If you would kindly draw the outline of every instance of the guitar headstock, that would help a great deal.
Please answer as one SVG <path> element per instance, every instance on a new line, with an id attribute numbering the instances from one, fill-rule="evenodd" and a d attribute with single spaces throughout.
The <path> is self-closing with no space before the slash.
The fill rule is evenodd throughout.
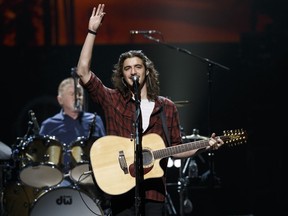
<path id="1" fill-rule="evenodd" d="M 247 142 L 248 135 L 247 137 L 247 132 L 242 129 L 237 129 L 235 130 L 231 130 L 223 131 L 223 137 L 220 138 L 224 141 L 224 144 L 229 144 L 227 145 L 232 146 L 245 143 Z"/>

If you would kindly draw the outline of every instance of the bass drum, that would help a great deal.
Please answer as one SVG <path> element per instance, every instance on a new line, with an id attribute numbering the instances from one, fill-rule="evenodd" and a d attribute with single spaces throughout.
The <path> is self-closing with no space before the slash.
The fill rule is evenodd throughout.
<path id="1" fill-rule="evenodd" d="M 40 192 L 39 189 L 38 189 L 24 185 L 21 184 L 17 182 L 13 182 L 6 186 L 4 190 L 3 201 L 4 211 L 4 215 L 11 216 L 29 216 L 30 207 L 32 206 L 36 198 Z"/>
<path id="2" fill-rule="evenodd" d="M 103 212 L 98 203 L 89 196 L 84 192 L 76 188 L 72 187 L 61 187 L 57 188 L 51 189 L 42 193 L 36 201 L 31 209 L 30 216 L 49 216 L 53 215 L 54 216 L 73 215 L 78 216 L 82 215 L 89 216 L 96 216 L 94 215 L 104 216 Z"/>

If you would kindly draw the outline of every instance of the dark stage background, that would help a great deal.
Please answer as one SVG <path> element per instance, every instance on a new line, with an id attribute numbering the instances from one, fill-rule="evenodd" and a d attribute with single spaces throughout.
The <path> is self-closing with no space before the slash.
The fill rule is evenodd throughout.
<path id="1" fill-rule="evenodd" d="M 224 33 L 218 34 L 217 31 L 212 31 L 217 39 L 213 41 L 213 37 L 209 37 L 202 41 L 192 37 L 188 43 L 186 36 L 178 40 L 175 34 L 181 38 L 182 33 L 175 28 L 174 34 L 168 34 L 168 39 L 164 42 L 159 43 L 143 39 L 141 35 L 133 36 L 119 33 L 119 43 L 115 38 L 112 19 L 108 19 L 107 27 L 97 36 L 101 42 L 96 42 L 93 57 L 92 69 L 109 87 L 112 67 L 118 60 L 119 54 L 130 49 L 141 49 L 152 59 L 160 73 L 161 95 L 166 96 L 175 101 L 188 100 L 188 104 L 178 107 L 183 133 L 190 135 L 195 127 L 201 136 L 210 136 L 211 131 L 222 135 L 223 130 L 244 129 L 249 134 L 247 143 L 231 147 L 225 146 L 214 153 L 213 159 L 216 175 L 220 180 L 215 187 L 208 187 L 204 182 L 199 188 L 197 183 L 190 185 L 187 189 L 187 197 L 192 201 L 194 209 L 189 215 L 261 215 L 265 214 L 288 215 L 286 174 L 287 166 L 284 125 L 287 118 L 285 102 L 286 73 L 288 69 L 287 36 L 287 3 L 282 1 L 245 1 L 242 5 L 249 16 L 241 26 L 241 30 L 237 29 L 238 22 L 234 23 L 233 38 Z M 2 44 L 0 49 L 1 61 L 1 84 L 0 141 L 11 147 L 19 137 L 23 137 L 27 130 L 29 109 L 34 111 L 39 122 L 59 111 L 56 97 L 58 84 L 64 78 L 70 76 L 71 68 L 76 66 L 81 47 L 80 41 L 85 34 L 87 21 L 83 21 L 84 29 L 74 42 L 65 37 L 58 41 L 51 32 L 43 30 L 45 36 L 40 45 L 7 39 L 7 32 L 1 31 Z M 179 194 L 176 187 L 179 175 L 178 168 L 168 168 L 168 191 L 178 213 L 179 211 Z M 228 67 L 229 71 L 216 66 L 209 70 L 208 64 L 176 48 L 185 49 L 196 55 L 213 61 Z M 198 159 L 200 176 L 210 169 L 209 162 L 211 157 L 203 153 L 202 160 Z M 101 115 L 104 120 L 103 111 L 91 103 L 87 95 L 87 110 Z M 216 29 L 222 23 L 229 27 L 229 21 L 222 17 L 212 29 Z M 167 26 L 157 28 L 158 24 L 150 20 L 153 29 L 160 29 L 164 36 Z M 219 1 L 219 10 L 224 11 L 225 5 L 228 1 Z M 136 29 L 137 25 L 124 22 L 125 28 Z M 90 3 L 85 7 L 84 1 L 81 6 L 90 12 Z M 119 5 L 114 3 L 111 12 L 116 11 Z M 226 41 L 221 41 L 221 35 L 227 35 Z M 2 10 L 6 3 L 0 3 Z M 148 23 L 142 26 L 148 29 Z M 133 6 L 140 6 L 134 1 Z M 20 28 L 25 32 L 25 25 Z M 109 39 L 113 39 L 113 43 L 109 43 Z M 185 17 L 187 20 L 195 18 Z"/>

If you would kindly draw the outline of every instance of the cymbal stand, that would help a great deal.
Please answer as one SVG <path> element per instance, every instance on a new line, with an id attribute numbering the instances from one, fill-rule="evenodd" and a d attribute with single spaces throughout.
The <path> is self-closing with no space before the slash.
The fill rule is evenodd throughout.
<path id="1" fill-rule="evenodd" d="M 175 215 L 176 216 L 177 214 L 175 207 L 171 198 L 170 194 L 167 192 L 166 195 L 165 204 L 167 212 L 169 216 L 171 215 Z M 166 216 L 166 212 L 165 210 L 165 214 Z"/>
<path id="2" fill-rule="evenodd" d="M 187 190 L 187 179 L 184 175 L 186 170 L 185 166 L 183 167 L 184 162 L 186 165 L 188 161 L 189 164 L 190 158 L 187 159 L 181 159 L 181 164 L 179 170 L 178 190 L 179 194 L 179 214 L 180 216 L 184 216 L 186 205 L 185 207 L 184 203 L 187 198 L 185 199 L 186 194 Z"/>
<path id="3" fill-rule="evenodd" d="M 181 159 L 181 162 L 179 170 L 178 188 L 179 196 L 179 210 L 180 216 L 184 216 L 186 214 L 184 213 L 189 213 L 192 211 L 193 207 L 192 202 L 188 199 L 187 194 L 187 186 L 189 182 L 189 179 L 185 174 L 190 162 L 191 158 L 190 156 L 189 158 L 183 159 Z M 183 136 L 185 142 L 185 136 Z M 182 129 L 182 134 L 183 132 L 183 127 Z"/>

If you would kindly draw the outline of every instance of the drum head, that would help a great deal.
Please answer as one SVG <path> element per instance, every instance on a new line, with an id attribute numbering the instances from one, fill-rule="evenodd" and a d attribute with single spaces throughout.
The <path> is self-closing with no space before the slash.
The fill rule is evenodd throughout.
<path id="1" fill-rule="evenodd" d="M 74 188 L 66 187 L 61 188 L 56 188 L 47 192 L 46 192 L 37 199 L 35 203 L 31 210 L 30 216 L 52 216 L 50 215 L 57 216 L 71 215 L 88 216 L 103 215 L 103 212 L 97 203 L 89 196 L 84 192 Z"/>
<path id="2" fill-rule="evenodd" d="M 38 188 L 47 187 L 51 187 L 56 185 L 60 183 L 63 179 L 63 173 L 55 167 L 47 165 L 41 165 L 37 166 L 31 166 L 26 168 L 20 172 L 20 178 L 23 183 L 29 186 Z"/>
<path id="3" fill-rule="evenodd" d="M 90 166 L 91 165 L 83 163 L 85 164 L 79 164 L 74 168 L 70 171 L 70 178 L 75 182 L 78 184 L 94 184 L 92 173 L 92 172 L 93 171 L 89 172 L 90 169 L 89 168 Z"/>

